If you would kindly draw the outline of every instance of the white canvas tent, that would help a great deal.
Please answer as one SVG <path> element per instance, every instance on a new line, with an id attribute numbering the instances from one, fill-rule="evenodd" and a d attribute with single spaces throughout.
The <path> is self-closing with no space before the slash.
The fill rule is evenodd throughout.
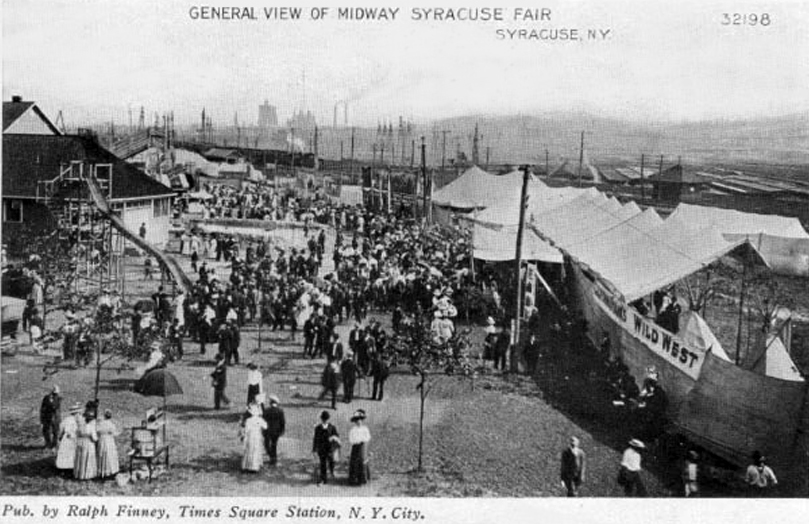
<path id="1" fill-rule="evenodd" d="M 452 182 L 434 192 L 432 196 L 432 203 L 437 206 L 449 208 L 458 211 L 469 211 L 475 209 L 484 209 L 498 202 L 507 201 L 516 205 L 519 201 L 522 183 L 523 173 L 516 171 L 503 175 L 495 175 L 488 173 L 474 165 Z M 532 178 L 530 183 L 536 183 L 536 179 Z"/>
<path id="2" fill-rule="evenodd" d="M 748 213 L 732 210 L 684 204 L 680 204 L 669 218 L 681 221 L 685 226 L 693 228 L 711 225 L 721 232 L 725 238 L 731 241 L 749 239 L 775 273 L 797 276 L 809 277 L 809 235 L 796 218 Z"/>

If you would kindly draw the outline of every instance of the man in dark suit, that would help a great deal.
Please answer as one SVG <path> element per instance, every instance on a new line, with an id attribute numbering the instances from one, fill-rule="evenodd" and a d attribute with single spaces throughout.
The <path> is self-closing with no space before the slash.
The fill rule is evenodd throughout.
<path id="1" fill-rule="evenodd" d="M 371 374 L 373 378 L 372 400 L 382 401 L 384 394 L 384 384 L 388 377 L 390 370 L 388 362 L 380 352 L 378 352 L 372 357 L 371 368 Z"/>
<path id="2" fill-rule="evenodd" d="M 60 391 L 58 385 L 54 385 L 51 392 L 43 398 L 40 410 L 40 419 L 46 448 L 54 448 L 58 445 L 59 429 L 61 418 L 60 414 L 61 400 Z"/>
<path id="3" fill-rule="evenodd" d="M 264 433 L 264 442 L 266 451 L 269 457 L 270 465 L 277 465 L 277 445 L 279 438 L 285 433 L 285 415 L 283 410 L 280 406 L 278 397 L 274 395 L 268 396 L 269 406 L 264 409 L 263 416 L 267 424 L 267 428 Z"/>
<path id="4" fill-rule="evenodd" d="M 356 383 L 357 373 L 357 367 L 353 360 L 353 355 L 349 352 L 342 361 L 340 367 L 341 374 L 343 382 L 343 401 L 346 403 L 350 403 L 353 399 L 354 388 Z"/>
<path id="5" fill-rule="evenodd" d="M 228 406 L 230 405 L 230 401 L 224 392 L 227 385 L 227 367 L 224 356 L 220 353 L 216 355 L 216 365 L 214 370 L 211 374 L 212 380 L 212 385 L 214 389 L 214 399 L 215 409 L 220 409 L 221 403 L 224 402 Z"/>
<path id="6" fill-rule="evenodd" d="M 332 340 L 329 349 L 327 353 L 327 358 L 333 359 L 338 361 L 343 359 L 344 353 L 344 348 L 342 343 L 338 332 L 334 331 L 331 336 Z"/>
<path id="7" fill-rule="evenodd" d="M 327 473 L 331 473 L 333 478 L 335 464 L 333 450 L 339 446 L 339 434 L 335 426 L 329 423 L 330 415 L 328 411 L 323 411 L 320 417 L 321 423 L 315 426 L 312 451 L 319 461 L 319 476 L 318 485 L 327 483 Z"/>

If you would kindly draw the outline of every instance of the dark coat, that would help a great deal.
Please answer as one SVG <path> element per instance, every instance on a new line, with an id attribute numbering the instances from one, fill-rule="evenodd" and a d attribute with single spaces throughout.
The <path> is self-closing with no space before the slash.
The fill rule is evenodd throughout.
<path id="1" fill-rule="evenodd" d="M 224 390 L 227 384 L 227 368 L 224 364 L 224 360 L 216 366 L 214 370 L 211 374 L 213 381 L 213 386 L 215 389 Z"/>
<path id="2" fill-rule="evenodd" d="M 267 427 L 266 431 L 268 435 L 277 437 L 283 435 L 285 431 L 285 415 L 283 409 L 276 405 L 271 405 L 264 409 L 263 416 L 267 423 Z"/>
<path id="3" fill-rule="evenodd" d="M 326 455 L 332 451 L 332 442 L 331 437 L 339 437 L 339 434 L 335 426 L 330 423 L 328 423 L 325 429 L 322 424 L 315 425 L 312 452 L 321 455 Z"/>
<path id="4" fill-rule="evenodd" d="M 341 364 L 341 371 L 343 382 L 350 385 L 355 383 L 356 381 L 357 370 L 356 365 L 353 360 L 349 359 L 345 359 Z"/>
<path id="5" fill-rule="evenodd" d="M 61 397 L 57 394 L 50 393 L 44 397 L 41 404 L 40 417 L 41 424 L 45 425 L 52 422 L 56 422 L 58 424 L 60 420 Z"/>

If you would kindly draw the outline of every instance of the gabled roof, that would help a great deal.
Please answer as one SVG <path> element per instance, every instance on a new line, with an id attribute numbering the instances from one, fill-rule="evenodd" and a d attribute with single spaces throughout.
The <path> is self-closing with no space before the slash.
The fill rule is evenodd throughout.
<path id="1" fill-rule="evenodd" d="M 170 189 L 149 177 L 141 171 L 116 157 L 89 137 L 73 135 L 40 135 L 6 134 L 3 137 L 3 161 L 2 178 L 3 196 L 28 197 L 35 197 L 38 181 L 52 180 L 59 175 L 61 166 L 72 161 L 84 161 L 97 164 L 113 164 L 112 185 L 112 200 L 170 195 L 174 194 Z"/>
<path id="2" fill-rule="evenodd" d="M 659 173 L 648 177 L 648 181 L 655 183 L 661 182 L 666 183 L 693 184 L 706 184 L 710 181 L 692 172 L 685 171 L 681 165 L 676 165 Z"/>
<path id="3" fill-rule="evenodd" d="M 8 102 L 3 102 L 3 132 L 4 132 L 30 110 L 36 113 L 37 117 L 56 135 L 62 134 L 56 127 L 36 105 L 35 102 L 15 100 Z"/>
<path id="4" fill-rule="evenodd" d="M 204 157 L 225 158 L 234 157 L 239 157 L 238 151 L 234 149 L 218 148 L 211 148 L 203 153 Z"/>

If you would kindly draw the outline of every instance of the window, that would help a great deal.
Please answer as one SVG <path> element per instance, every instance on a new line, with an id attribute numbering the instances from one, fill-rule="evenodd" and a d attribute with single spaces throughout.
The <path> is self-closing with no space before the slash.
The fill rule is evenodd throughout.
<path id="1" fill-rule="evenodd" d="M 164 199 L 154 200 L 154 216 L 155 218 L 169 215 L 171 210 L 171 200 L 167 198 L 162 198 Z"/>
<path id="2" fill-rule="evenodd" d="M 21 223 L 23 220 L 23 201 L 16 199 L 3 199 L 3 221 L 8 222 L 14 222 Z"/>

